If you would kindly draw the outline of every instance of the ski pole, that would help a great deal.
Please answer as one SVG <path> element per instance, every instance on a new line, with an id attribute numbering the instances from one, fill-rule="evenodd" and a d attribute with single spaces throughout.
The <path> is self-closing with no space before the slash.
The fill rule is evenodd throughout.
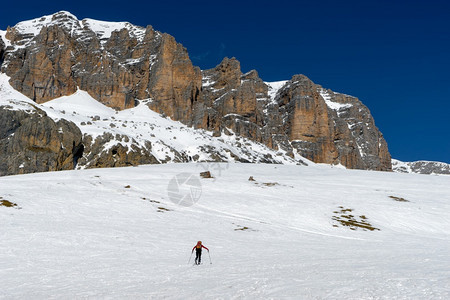
<path id="1" fill-rule="evenodd" d="M 210 264 L 212 264 L 212 262 L 209 250 L 208 251 L 209 258 L 210 260 Z"/>
<path id="2" fill-rule="evenodd" d="M 190 260 L 192 257 L 193 252 L 191 252 L 190 259 L 189 257 L 188 264 L 190 263 Z"/>

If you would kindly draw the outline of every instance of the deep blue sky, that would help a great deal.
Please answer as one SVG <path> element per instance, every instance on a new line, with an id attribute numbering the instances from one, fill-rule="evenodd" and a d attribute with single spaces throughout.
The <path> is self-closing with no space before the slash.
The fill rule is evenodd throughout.
<path id="1" fill-rule="evenodd" d="M 80 0 L 67 3 L 60 1 L 9 1 L 3 5 L 0 14 L 0 30 L 18 22 L 64 10 L 70 11 L 80 19 L 90 18 L 108 21 L 126 21 L 143 26 L 150 24 L 157 30 L 171 34 L 187 48 L 193 63 L 204 69 L 211 68 L 218 64 L 224 56 L 235 57 L 240 61 L 244 72 L 255 68 L 265 82 L 290 79 L 294 74 L 305 74 L 316 83 L 333 90 L 358 97 L 371 111 L 377 125 L 384 134 L 393 157 L 404 161 L 427 160 L 450 162 L 450 4 L 446 1 L 365 1 L 361 0 L 355 1 L 288 1 L 282 0 L 258 1 L 89 1 Z"/>

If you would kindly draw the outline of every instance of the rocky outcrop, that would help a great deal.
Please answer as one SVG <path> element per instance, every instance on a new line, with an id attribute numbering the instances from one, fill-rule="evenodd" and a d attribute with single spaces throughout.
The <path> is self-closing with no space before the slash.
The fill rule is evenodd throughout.
<path id="1" fill-rule="evenodd" d="M 237 134 L 259 142 L 264 142 L 261 132 L 261 125 L 263 125 L 263 115 L 262 106 L 258 105 L 258 97 L 267 97 L 268 86 L 258 77 L 258 72 L 253 70 L 243 75 L 240 68 L 240 63 L 234 58 L 231 59 L 225 58 L 216 68 L 204 71 L 203 75 L 204 111 L 197 114 L 206 116 L 201 119 L 195 118 L 195 126 L 215 131 L 222 131 L 228 128 Z"/>
<path id="2" fill-rule="evenodd" d="M 203 71 L 203 89 L 206 108 L 203 113 L 208 117 L 195 125 L 209 130 L 224 131 L 228 128 L 240 135 L 262 143 L 272 148 L 279 149 L 294 157 L 294 151 L 315 162 L 334 164 L 341 164 L 348 168 L 380 170 L 391 170 L 391 160 L 386 141 L 375 125 L 369 110 L 357 98 L 333 92 L 315 84 L 304 75 L 296 75 L 278 90 L 269 92 L 270 87 L 259 78 L 255 70 L 242 75 L 239 62 L 235 59 L 226 58 L 215 69 Z"/>
<path id="3" fill-rule="evenodd" d="M 43 111 L 37 111 L 29 112 L 17 110 L 10 110 L 4 107 L 0 107 L 0 176 L 17 174 L 74 169 L 78 158 L 81 154 L 83 150 L 81 132 L 77 126 L 73 123 L 63 119 L 57 122 L 48 117 Z"/>
<path id="4" fill-rule="evenodd" d="M 114 136 L 110 133 L 106 133 L 101 136 L 96 137 L 94 141 L 91 135 L 85 135 L 83 139 L 83 143 L 85 145 L 85 154 L 79 161 L 80 165 L 86 168 L 120 167 L 131 166 L 135 166 L 143 164 L 158 164 L 159 162 L 151 153 L 151 144 L 149 141 L 143 148 L 136 145 L 131 145 L 130 147 L 117 143 L 110 147 L 104 147 L 109 143 L 115 140 L 123 140 L 128 143 L 129 139 L 127 136 Z"/>
<path id="5" fill-rule="evenodd" d="M 149 84 L 148 88 L 150 92 L 148 96 L 154 100 L 149 107 L 156 111 L 163 113 L 175 120 L 179 120 L 188 125 L 192 125 L 192 118 L 193 112 L 201 99 L 200 93 L 202 80 L 200 69 L 197 67 L 193 67 L 186 50 L 183 46 L 177 43 L 173 37 L 167 34 L 163 34 L 161 38 L 161 43 L 157 50 L 156 59 L 150 73 Z"/>
<path id="6" fill-rule="evenodd" d="M 7 30 L 6 36 L 11 44 L 5 53 L 1 70 L 8 75 L 12 86 L 38 103 L 74 93 L 78 87 L 102 103 L 117 109 L 134 107 L 136 99 L 151 99 L 148 104 L 151 109 L 190 126 L 213 131 L 215 136 L 233 133 L 268 146 L 294 158 L 299 154 L 317 163 L 341 164 L 348 168 L 379 170 L 391 170 L 391 160 L 386 141 L 376 127 L 368 109 L 356 98 L 324 89 L 303 75 L 298 75 L 276 88 L 262 81 L 255 70 L 242 74 L 238 60 L 226 58 L 215 68 L 202 71 L 192 65 L 186 49 L 171 36 L 154 30 L 151 26 L 144 28 L 125 23 L 115 23 L 96 21 L 88 19 L 80 21 L 68 12 L 61 12 L 30 21 L 22 22 Z M 99 153 L 89 159 L 91 166 L 119 166 L 154 161 L 144 146 L 134 150 L 129 148 Z"/>
<path id="7" fill-rule="evenodd" d="M 450 175 L 450 164 L 445 163 L 441 162 L 429 161 L 424 161 L 404 162 L 397 160 L 393 159 L 392 162 L 393 171 L 400 173 L 408 173 L 425 174 L 429 175 L 430 174 L 435 174 Z"/>
<path id="8" fill-rule="evenodd" d="M 293 147 L 303 156 L 317 162 L 333 164 L 341 164 L 349 168 L 379 170 L 391 170 L 391 158 L 387 148 L 387 144 L 382 135 L 376 127 L 373 119 L 367 107 L 362 104 L 357 98 L 325 90 L 320 86 L 315 84 L 304 75 L 296 75 L 278 92 L 275 100 L 279 107 L 279 111 L 282 116 L 284 129 Z"/>

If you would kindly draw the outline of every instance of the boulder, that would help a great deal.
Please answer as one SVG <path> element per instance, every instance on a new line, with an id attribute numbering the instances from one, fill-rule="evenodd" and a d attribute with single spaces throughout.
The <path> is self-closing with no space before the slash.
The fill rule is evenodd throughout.
<path id="1" fill-rule="evenodd" d="M 203 178 L 207 179 L 212 178 L 214 177 L 212 176 L 210 171 L 206 171 L 204 172 L 200 172 L 200 177 Z"/>

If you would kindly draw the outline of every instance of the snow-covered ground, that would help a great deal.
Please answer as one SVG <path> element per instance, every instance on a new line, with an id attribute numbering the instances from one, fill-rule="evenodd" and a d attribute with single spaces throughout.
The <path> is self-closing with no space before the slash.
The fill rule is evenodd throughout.
<path id="1" fill-rule="evenodd" d="M 237 164 L 169 164 L 110 169 L 96 169 L 21 175 L 0 178 L 0 201 L 7 200 L 18 205 L 14 207 L 0 206 L 0 276 L 2 285 L 0 299 L 70 299 L 74 298 L 147 299 L 266 299 L 450 299 L 450 189 L 447 176 L 433 176 L 349 170 L 322 165 L 301 166 L 287 165 Z M 180 185 L 177 191 L 175 178 L 181 173 L 197 175 L 206 169 L 211 170 L 214 179 L 200 179 L 201 187 L 192 181 L 193 186 Z M 193 257 L 188 264 L 191 249 L 199 239 L 210 249 L 212 265 L 207 252 L 203 252 L 203 265 L 192 266 Z M 197 203 L 188 207 L 176 205 L 172 200 L 177 195 L 192 195 Z M 343 226 L 339 219 L 344 223 L 353 219 L 373 231 Z M 251 175 L 256 181 L 248 180 Z"/>

